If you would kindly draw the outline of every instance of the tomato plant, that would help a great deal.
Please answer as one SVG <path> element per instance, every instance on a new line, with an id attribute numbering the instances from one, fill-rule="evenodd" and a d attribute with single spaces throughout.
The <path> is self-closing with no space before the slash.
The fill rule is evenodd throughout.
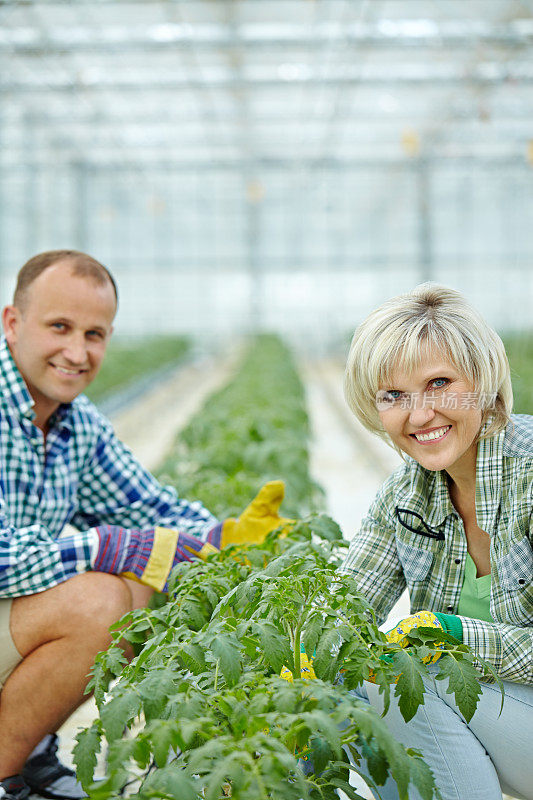
<path id="1" fill-rule="evenodd" d="M 91 683 L 99 710 L 99 718 L 76 738 L 75 760 L 80 778 L 94 800 L 118 797 L 125 789 L 134 798 L 166 797 L 184 800 L 216 800 L 220 798 L 290 800 L 300 798 L 333 800 L 339 787 L 351 798 L 359 797 L 349 784 L 350 769 L 359 771 L 360 752 L 364 752 L 370 772 L 369 783 L 375 788 L 392 775 L 403 800 L 413 784 L 426 800 L 438 796 L 430 770 L 417 752 L 402 747 L 388 732 L 385 719 L 349 692 L 372 673 L 388 704 L 392 688 L 399 697 L 402 714 L 409 720 L 423 701 L 425 659 L 445 639 L 439 678 L 447 679 L 464 716 L 471 718 L 480 690 L 472 652 L 442 632 L 418 629 L 406 651 L 389 642 L 377 626 L 375 616 L 351 577 L 338 573 L 346 545 L 338 526 L 324 515 L 316 513 L 296 522 L 288 532 L 273 531 L 261 545 L 246 548 L 230 547 L 204 561 L 180 564 L 173 570 L 166 605 L 134 611 L 115 626 L 114 645 L 96 658 Z M 242 376 L 220 396 L 222 404 L 240 397 L 249 407 L 247 420 L 242 407 L 234 427 L 237 450 L 253 430 L 256 444 L 259 422 L 253 419 L 257 391 L 264 446 L 276 455 L 274 471 L 278 469 L 287 441 L 298 436 L 305 463 L 286 475 L 294 502 L 313 507 L 319 495 L 307 472 L 306 448 L 307 424 L 299 381 L 287 353 L 276 341 L 262 340 L 245 363 L 245 369 L 258 368 L 252 383 Z M 210 451 L 221 456 L 229 441 L 216 404 L 210 403 L 186 432 L 185 445 L 178 445 L 176 452 L 199 458 L 207 436 Z M 274 476 L 266 458 L 260 472 L 246 471 L 246 457 L 235 451 L 230 460 L 251 484 Z M 278 410 L 270 415 L 264 403 L 266 392 L 273 403 L 284 402 L 289 386 L 295 387 L 297 400 L 288 401 L 290 431 L 284 430 Z M 96 755 L 105 741 L 108 745 L 106 780 L 92 784 Z M 208 488 L 220 506 L 231 507 L 233 483 L 221 482 Z M 301 645 L 314 659 L 315 681 L 300 679 Z M 128 664 L 118 644 L 122 637 L 138 647 L 138 655 Z M 283 666 L 293 673 L 292 683 L 278 677 Z M 202 470 L 198 463 L 193 473 L 200 491 Z M 300 768 L 304 758 L 314 771 Z"/>

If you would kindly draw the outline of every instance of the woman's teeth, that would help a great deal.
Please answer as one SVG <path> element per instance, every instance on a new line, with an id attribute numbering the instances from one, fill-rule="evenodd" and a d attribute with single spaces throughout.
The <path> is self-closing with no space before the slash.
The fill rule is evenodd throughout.
<path id="1" fill-rule="evenodd" d="M 451 427 L 452 426 L 446 426 L 439 429 L 430 432 L 425 434 L 414 434 L 417 441 L 424 442 L 435 440 L 440 438 L 444 436 Z"/>

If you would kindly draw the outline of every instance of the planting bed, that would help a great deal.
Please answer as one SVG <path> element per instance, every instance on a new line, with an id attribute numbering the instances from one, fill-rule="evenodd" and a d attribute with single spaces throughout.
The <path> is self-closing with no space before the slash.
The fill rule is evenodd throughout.
<path id="1" fill-rule="evenodd" d="M 95 403 L 99 403 L 105 400 L 118 391 L 122 391 L 141 379 L 145 381 L 153 374 L 165 367 L 176 365 L 183 360 L 190 348 L 190 342 L 186 337 L 172 336 L 158 336 L 135 340 L 123 340 L 111 341 L 106 353 L 105 360 L 95 381 L 90 385 L 86 391 L 87 396 Z"/>
<path id="2" fill-rule="evenodd" d="M 376 627 L 373 615 L 348 578 L 338 579 L 336 569 L 345 547 L 336 524 L 320 515 L 295 524 L 287 537 L 272 533 L 263 545 L 240 550 L 229 548 L 207 561 L 177 567 L 167 604 L 130 614 L 121 633 L 140 648 L 139 656 L 128 666 L 115 645 L 97 658 L 93 681 L 100 717 L 79 736 L 75 756 L 80 776 L 94 798 L 117 797 L 126 782 L 132 796 L 215 800 L 229 794 L 235 798 L 333 798 L 339 786 L 351 797 L 358 797 L 348 783 L 348 770 L 342 746 L 357 741 L 371 754 L 372 778 L 380 783 L 390 772 L 398 783 L 401 797 L 406 797 L 410 781 L 426 799 L 433 796 L 431 777 L 422 761 L 391 739 L 381 718 L 352 699 L 345 688 L 332 685 L 342 662 L 345 687 L 355 686 L 373 669 L 387 694 L 394 674 L 403 673 L 398 683 L 404 715 L 409 719 L 422 699 L 420 654 L 434 647 L 430 633 L 418 637 L 408 652 L 388 644 Z M 257 343 L 232 385 L 215 397 L 188 427 L 162 472 L 188 497 L 198 497 L 220 516 L 239 512 L 266 479 L 283 477 L 287 483 L 287 503 L 283 510 L 295 517 L 321 505 L 321 493 L 308 475 L 308 425 L 301 386 L 287 350 L 270 337 Z M 474 710 L 477 680 L 468 649 L 450 640 L 440 661 L 443 676 L 450 676 L 459 703 L 467 718 Z M 282 665 L 299 677 L 301 644 L 314 658 L 318 680 L 285 682 L 278 677 Z M 103 783 L 90 785 L 96 754 L 105 741 L 109 745 L 107 775 Z M 305 776 L 296 763 L 299 756 L 311 756 L 322 776 Z M 136 728 L 134 737 L 123 736 L 124 730 Z M 337 725 L 344 720 L 349 725 L 341 734 Z M 392 661 L 380 660 L 382 654 L 391 654 Z"/>

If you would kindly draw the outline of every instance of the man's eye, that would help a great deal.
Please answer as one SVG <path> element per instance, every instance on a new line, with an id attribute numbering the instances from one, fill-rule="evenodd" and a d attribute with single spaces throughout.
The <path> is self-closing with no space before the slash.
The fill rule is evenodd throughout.
<path id="1" fill-rule="evenodd" d="M 52 327 L 57 330 L 64 330 L 65 328 L 65 327 L 64 323 L 57 322 L 52 324 Z"/>
<path id="2" fill-rule="evenodd" d="M 92 339 L 95 339 L 100 340 L 104 338 L 102 333 L 99 331 L 87 331 L 87 336 Z"/>
<path id="3" fill-rule="evenodd" d="M 432 381 L 431 382 L 431 387 L 434 389 L 441 389 L 446 387 L 449 383 L 449 379 L 445 378 L 439 378 Z"/>

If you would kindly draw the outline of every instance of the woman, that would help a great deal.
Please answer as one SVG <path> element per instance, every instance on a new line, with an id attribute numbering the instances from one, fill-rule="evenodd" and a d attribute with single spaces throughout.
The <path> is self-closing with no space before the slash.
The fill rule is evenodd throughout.
<path id="1" fill-rule="evenodd" d="M 408 724 L 392 704 L 386 719 L 397 740 L 422 751 L 445 800 L 501 800 L 502 790 L 518 798 L 533 799 L 533 535 L 531 517 L 533 505 L 533 417 L 511 416 L 512 394 L 508 361 L 500 338 L 457 292 L 438 285 L 423 284 L 408 294 L 395 297 L 370 314 L 354 334 L 346 368 L 345 392 L 350 408 L 366 427 L 384 438 L 403 455 L 405 463 L 386 480 L 351 544 L 342 571 L 353 574 L 382 622 L 406 586 L 410 590 L 411 612 L 431 612 L 404 621 L 390 635 L 397 642 L 412 626 L 432 624 L 443 627 L 491 664 L 505 684 L 504 710 L 499 717 L 501 695 L 497 686 L 485 683 L 474 718 L 467 725 L 446 690 L 446 681 L 435 681 L 439 663 L 430 667 L 424 704 Z M 366 682 L 357 694 L 381 710 L 381 698 L 373 684 Z M 391 780 L 381 793 L 385 800 L 399 797 Z"/>

